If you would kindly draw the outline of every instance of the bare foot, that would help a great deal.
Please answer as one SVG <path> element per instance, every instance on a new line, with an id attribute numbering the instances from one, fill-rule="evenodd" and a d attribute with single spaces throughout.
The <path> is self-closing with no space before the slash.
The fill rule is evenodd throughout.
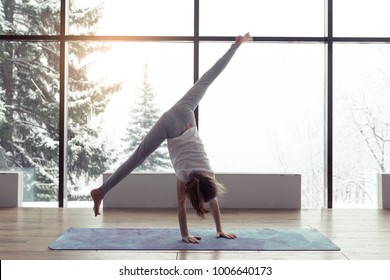
<path id="1" fill-rule="evenodd" d="M 100 214 L 99 210 L 101 202 L 104 196 L 102 192 L 98 189 L 95 189 L 91 190 L 90 194 L 92 198 L 94 203 L 93 210 L 95 214 L 95 217 Z"/>
<path id="2" fill-rule="evenodd" d="M 238 36 L 236 39 L 236 43 L 239 45 L 245 42 L 249 41 L 253 41 L 253 39 L 249 33 L 249 32 L 247 33 L 243 36 Z"/>

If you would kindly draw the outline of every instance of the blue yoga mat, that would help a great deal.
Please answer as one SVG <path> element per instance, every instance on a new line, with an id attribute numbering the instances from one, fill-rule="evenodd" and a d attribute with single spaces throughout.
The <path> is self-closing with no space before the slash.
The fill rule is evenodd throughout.
<path id="1" fill-rule="evenodd" d="M 237 229 L 228 231 L 238 235 L 238 238 L 233 240 L 215 237 L 215 230 L 209 229 L 201 229 L 191 230 L 191 233 L 203 237 L 199 244 L 189 244 L 182 241 L 180 235 L 179 230 L 175 228 L 77 228 L 71 227 L 48 247 L 53 250 L 189 250 L 234 251 L 337 251 L 341 249 L 322 234 L 315 229 Z"/>

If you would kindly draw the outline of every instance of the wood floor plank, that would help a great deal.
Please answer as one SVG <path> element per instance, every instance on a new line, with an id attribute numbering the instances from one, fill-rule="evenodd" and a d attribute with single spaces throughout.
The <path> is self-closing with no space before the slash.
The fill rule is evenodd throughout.
<path id="1" fill-rule="evenodd" d="M 332 240 L 342 250 L 333 252 L 227 252 L 182 251 L 180 252 L 138 251 L 66 251 L 49 250 L 48 245 L 70 227 L 149 227 L 163 227 L 178 228 L 176 209 L 105 209 L 101 216 L 94 217 L 91 209 L 81 208 L 0 208 L 0 259 L 48 259 L 117 260 L 128 259 L 151 260 L 155 259 L 168 260 L 213 260 L 217 259 L 280 260 L 378 260 L 390 260 L 390 210 L 377 209 L 331 209 L 297 210 L 233 209 L 222 209 L 223 224 L 225 229 L 258 228 L 315 228 Z M 189 228 L 214 228 L 213 218 L 209 214 L 206 219 L 200 220 L 190 208 L 188 214 L 188 222 Z"/>

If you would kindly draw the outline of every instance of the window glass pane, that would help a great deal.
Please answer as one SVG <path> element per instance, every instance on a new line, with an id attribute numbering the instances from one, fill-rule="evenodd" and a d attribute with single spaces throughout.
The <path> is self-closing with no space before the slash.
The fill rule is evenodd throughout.
<path id="1" fill-rule="evenodd" d="M 390 1 L 386 0 L 344 0 L 342 1 L 333 1 L 334 11 L 334 35 L 337 36 L 362 37 L 366 36 L 369 37 L 390 37 L 390 19 L 389 15 L 390 5 Z"/>
<path id="2" fill-rule="evenodd" d="M 58 35 L 60 28 L 60 1 L 56 0 L 42 0 L 28 1 L 17 0 L 13 1 L 0 1 L 0 34 L 27 35 Z"/>
<path id="3" fill-rule="evenodd" d="M 25 203 L 34 202 L 54 202 L 58 200 L 58 153 L 59 135 L 58 131 L 59 113 L 59 44 L 51 42 L 1 42 L 0 47 L 0 63 L 2 71 L 0 78 L 0 170 L 24 172 L 23 200 Z"/>
<path id="4" fill-rule="evenodd" d="M 257 36 L 324 36 L 324 0 L 275 0 L 269 1 L 247 0 L 200 0 L 200 34 L 204 36 L 207 35 L 221 35 L 241 34 L 250 31 L 252 35 Z"/>
<path id="5" fill-rule="evenodd" d="M 320 44 L 270 44 L 250 43 L 240 47 L 230 63 L 209 89 L 199 108 L 200 123 L 199 130 L 214 170 L 218 172 L 293 173 L 302 174 L 302 207 L 307 208 L 323 207 L 324 187 L 324 58 L 324 46 Z M 201 47 L 201 73 L 207 70 L 228 48 L 228 44 L 219 44 L 203 43 Z"/>
<path id="6" fill-rule="evenodd" d="M 176 36 L 193 35 L 193 0 L 144 0 L 140 1 L 118 0 L 103 1 L 89 0 L 71 0 L 69 30 L 69 34 L 86 34 L 93 33 L 99 35 L 110 35 L 153 36 L 174 35 Z"/>
<path id="7" fill-rule="evenodd" d="M 171 107 L 193 84 L 193 45 L 185 43 L 99 43 L 85 42 L 83 43 L 69 43 L 70 61 L 68 104 L 69 109 L 68 156 L 68 185 L 69 201 L 76 201 L 89 199 L 88 195 L 91 188 L 99 186 L 102 182 L 102 173 L 115 170 L 121 163 L 125 161 L 160 115 Z M 163 145 L 153 157 L 157 157 L 166 164 L 157 166 L 146 160 L 144 165 L 134 171 L 141 172 L 173 172 L 166 146 Z M 85 53 L 80 49 L 88 49 L 89 57 L 77 58 L 75 53 Z M 97 48 L 106 48 L 100 53 L 90 51 Z"/>
<path id="8" fill-rule="evenodd" d="M 390 47 L 386 45 L 366 44 L 336 44 L 334 48 L 334 135 L 334 207 L 370 207 L 374 208 L 378 206 L 377 195 L 378 184 L 377 180 L 380 173 L 389 172 L 390 154 L 390 114 L 388 108 L 390 101 Z"/>

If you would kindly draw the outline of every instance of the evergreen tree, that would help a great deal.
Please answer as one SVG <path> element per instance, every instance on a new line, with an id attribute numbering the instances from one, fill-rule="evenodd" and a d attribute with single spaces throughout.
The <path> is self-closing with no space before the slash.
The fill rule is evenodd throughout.
<path id="1" fill-rule="evenodd" d="M 155 102 L 155 95 L 149 80 L 148 69 L 148 64 L 145 62 L 144 69 L 144 78 L 143 83 L 136 100 L 135 105 L 130 111 L 131 122 L 125 132 L 125 136 L 122 140 L 126 148 L 124 150 L 124 154 L 127 155 L 131 154 L 138 146 L 147 133 L 156 122 L 158 119 L 160 110 L 158 106 Z M 172 166 L 171 165 L 167 149 L 167 144 L 165 140 L 161 146 L 146 159 L 143 164 L 136 169 L 138 171 L 161 171 Z"/>
<path id="2" fill-rule="evenodd" d="M 4 105 L 3 120 L 0 124 L 0 144 L 6 157 L 9 169 L 33 170 L 34 178 L 29 187 L 35 190 L 33 200 L 46 201 L 53 201 L 57 199 L 58 182 L 59 126 L 59 90 L 60 54 L 58 42 L 38 41 L 0 42 L 0 90 L 2 90 L 1 101 Z M 68 154 L 67 163 L 68 187 L 74 188 L 81 177 L 86 182 L 101 175 L 112 162 L 111 154 L 101 140 L 96 141 L 100 129 L 93 124 L 94 117 L 103 112 L 111 94 L 119 90 L 120 84 L 107 85 L 88 80 L 88 65 L 82 62 L 90 54 L 107 50 L 106 46 L 93 43 L 69 43 L 68 118 Z M 0 34 L 14 34 L 23 35 L 28 34 L 51 35 L 59 34 L 60 0 L 0 0 Z M 76 9 L 70 6 L 70 21 L 81 30 L 89 30 L 87 34 L 92 34 L 101 15 L 101 8 Z"/>
<path id="3" fill-rule="evenodd" d="M 4 121 L 5 123 L 5 104 L 4 104 L 2 96 L 3 96 L 3 92 L 1 88 L 0 89 L 0 126 Z"/>
<path id="4" fill-rule="evenodd" d="M 3 94 L 3 92 L 0 88 L 0 128 L 5 121 L 5 107 L 2 96 Z M 0 144 L 0 170 L 2 169 L 6 169 L 7 167 L 5 153 L 4 149 L 3 149 Z M 1 5 L 0 7 L 1 9 Z"/>

